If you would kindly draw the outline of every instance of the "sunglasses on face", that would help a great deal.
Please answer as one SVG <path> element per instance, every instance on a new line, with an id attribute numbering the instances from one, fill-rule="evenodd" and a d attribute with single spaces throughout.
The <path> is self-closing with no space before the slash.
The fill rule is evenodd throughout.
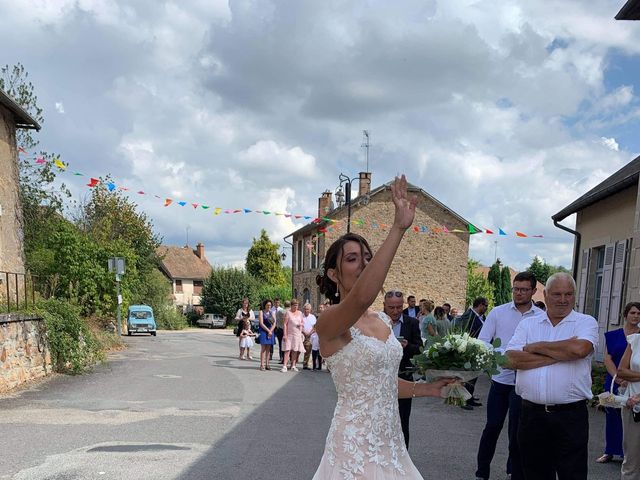
<path id="1" fill-rule="evenodd" d="M 403 293 L 401 291 L 393 290 L 385 293 L 385 298 L 390 298 L 394 296 L 397 297 L 403 297 Z"/>

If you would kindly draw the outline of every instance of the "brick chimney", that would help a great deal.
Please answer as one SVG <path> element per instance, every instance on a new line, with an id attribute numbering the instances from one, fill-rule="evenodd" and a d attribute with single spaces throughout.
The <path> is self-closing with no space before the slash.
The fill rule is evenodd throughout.
<path id="1" fill-rule="evenodd" d="M 358 196 L 361 196 L 369 194 L 371 189 L 371 172 L 359 172 L 359 189 Z"/>
<path id="2" fill-rule="evenodd" d="M 196 246 L 196 254 L 199 258 L 204 260 L 205 258 L 204 246 L 200 241 Z"/>
<path id="3" fill-rule="evenodd" d="M 318 201 L 318 218 L 326 217 L 329 212 L 334 209 L 332 199 L 332 192 L 328 190 L 324 191 Z"/>

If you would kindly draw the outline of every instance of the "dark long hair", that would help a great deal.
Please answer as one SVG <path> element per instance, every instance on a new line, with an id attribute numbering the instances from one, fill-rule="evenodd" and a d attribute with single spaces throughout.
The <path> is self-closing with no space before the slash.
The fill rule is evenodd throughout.
<path id="1" fill-rule="evenodd" d="M 340 275 L 338 260 L 342 256 L 344 245 L 348 242 L 353 241 L 360 244 L 362 257 L 366 251 L 372 255 L 372 251 L 366 239 L 359 235 L 354 233 L 347 233 L 336 240 L 329 248 L 325 256 L 322 274 L 316 276 L 316 282 L 320 289 L 320 292 L 328 299 L 331 304 L 336 304 L 340 302 L 340 297 L 336 295 L 338 291 L 338 287 L 336 283 L 327 276 L 327 270 L 334 269 Z"/>

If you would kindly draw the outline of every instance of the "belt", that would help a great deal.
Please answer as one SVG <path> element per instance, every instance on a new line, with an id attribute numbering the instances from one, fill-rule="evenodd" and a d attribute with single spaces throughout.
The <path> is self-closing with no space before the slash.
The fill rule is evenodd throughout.
<path id="1" fill-rule="evenodd" d="M 586 405 L 586 400 L 582 400 L 574 402 L 563 404 L 540 404 L 536 403 L 523 399 L 522 402 L 522 406 L 535 410 L 542 411 L 549 413 L 572 410 L 578 409 Z"/>

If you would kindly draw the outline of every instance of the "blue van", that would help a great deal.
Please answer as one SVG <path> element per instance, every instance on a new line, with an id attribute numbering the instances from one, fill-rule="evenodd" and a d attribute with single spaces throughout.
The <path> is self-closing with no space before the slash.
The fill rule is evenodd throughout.
<path id="1" fill-rule="evenodd" d="M 134 333 L 149 333 L 154 336 L 156 336 L 156 325 L 152 308 L 145 305 L 132 305 L 128 307 L 127 324 L 127 335 L 131 336 Z"/>

